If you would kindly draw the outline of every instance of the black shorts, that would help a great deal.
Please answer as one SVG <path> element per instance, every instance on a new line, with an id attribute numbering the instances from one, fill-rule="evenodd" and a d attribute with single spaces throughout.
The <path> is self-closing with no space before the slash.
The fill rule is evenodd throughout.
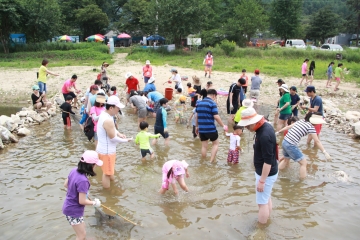
<path id="1" fill-rule="evenodd" d="M 306 74 L 302 74 L 302 76 L 306 76 Z"/>
<path id="2" fill-rule="evenodd" d="M 216 131 L 217 132 L 207 133 L 199 133 L 200 140 L 202 141 L 206 141 L 210 139 L 211 142 L 212 140 L 212 142 L 217 140 L 218 138 L 218 132 Z"/>
<path id="3" fill-rule="evenodd" d="M 151 149 L 140 149 L 141 156 L 144 158 L 147 154 L 150 154 L 150 156 L 153 152 L 153 150 Z"/>
<path id="4" fill-rule="evenodd" d="M 154 134 L 161 134 L 165 139 L 169 137 L 169 133 L 167 131 L 165 134 L 164 129 L 165 128 L 161 127 L 154 126 Z"/>
<path id="5" fill-rule="evenodd" d="M 62 116 L 63 120 L 63 122 L 65 126 L 69 124 L 70 127 L 71 125 L 71 121 L 69 116 Z"/>
<path id="6" fill-rule="evenodd" d="M 70 92 L 66 94 L 63 93 L 64 99 L 66 102 L 66 97 L 68 96 L 72 96 L 74 98 L 78 97 L 73 93 L 75 92 Z"/>

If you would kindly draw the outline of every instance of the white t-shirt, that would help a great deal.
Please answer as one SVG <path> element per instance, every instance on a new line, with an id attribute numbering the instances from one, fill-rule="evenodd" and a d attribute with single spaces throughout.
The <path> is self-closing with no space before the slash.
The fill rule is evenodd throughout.
<path id="1" fill-rule="evenodd" d="M 240 146 L 240 141 L 241 139 L 239 135 L 235 135 L 232 133 L 225 133 L 227 134 L 225 135 L 230 137 L 230 144 L 229 149 L 231 150 L 235 150 L 237 146 Z"/>
<path id="2" fill-rule="evenodd" d="M 179 74 L 175 74 L 177 75 L 173 75 L 171 79 L 173 81 L 174 81 L 177 87 L 182 89 L 184 93 L 184 89 L 185 90 L 183 87 L 181 78 Z"/>

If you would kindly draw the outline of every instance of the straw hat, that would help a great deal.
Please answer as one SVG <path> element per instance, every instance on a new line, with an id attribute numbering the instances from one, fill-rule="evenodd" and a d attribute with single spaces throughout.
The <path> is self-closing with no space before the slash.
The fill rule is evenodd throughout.
<path id="1" fill-rule="evenodd" d="M 150 65 L 150 61 L 148 60 L 146 60 L 146 65 Z"/>
<path id="2" fill-rule="evenodd" d="M 105 62 L 104 64 L 103 62 L 103 66 L 104 66 L 108 67 L 109 65 L 109 64 Z"/>
<path id="3" fill-rule="evenodd" d="M 309 120 L 311 122 L 309 123 L 316 124 L 321 124 L 326 123 L 322 116 L 320 115 L 312 114 Z"/>
<path id="4" fill-rule="evenodd" d="M 249 99 L 244 99 L 242 102 L 242 106 L 247 107 L 245 108 L 253 107 L 254 104 L 253 101 L 252 101 Z"/>
<path id="5" fill-rule="evenodd" d="M 128 78 L 132 76 L 133 76 L 131 72 L 127 72 L 125 75 L 126 78 Z"/>
<path id="6" fill-rule="evenodd" d="M 241 126 L 247 126 L 258 122 L 264 117 L 261 115 L 257 114 L 257 113 L 254 108 L 250 107 L 242 111 L 242 116 L 240 122 L 237 124 Z"/>
<path id="7" fill-rule="evenodd" d="M 96 100 L 95 101 L 99 103 L 105 103 L 106 101 L 106 97 L 102 95 L 96 95 Z"/>
<path id="8" fill-rule="evenodd" d="M 279 89 L 283 89 L 285 92 L 289 92 L 288 86 L 286 84 L 282 84 L 279 88 Z"/>
<path id="9" fill-rule="evenodd" d="M 195 75 L 193 77 L 192 75 L 193 82 L 196 83 L 200 83 L 200 78 Z"/>

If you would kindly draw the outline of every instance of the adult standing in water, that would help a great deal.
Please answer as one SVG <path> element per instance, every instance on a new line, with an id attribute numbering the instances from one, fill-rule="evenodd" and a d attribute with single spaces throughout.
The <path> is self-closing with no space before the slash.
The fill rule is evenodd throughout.
<path id="1" fill-rule="evenodd" d="M 247 108 L 242 113 L 242 117 L 238 125 L 246 127 L 250 132 L 255 132 L 254 146 L 254 156 L 255 176 L 256 180 L 255 184 L 256 188 L 256 202 L 259 208 L 258 217 L 259 223 L 266 224 L 271 214 L 272 208 L 271 192 L 278 175 L 278 165 L 276 157 L 276 136 L 273 128 L 265 119 L 263 115 L 258 115 L 254 108 Z"/>
<path id="2" fill-rule="evenodd" d="M 106 110 L 101 113 L 99 117 L 97 127 L 97 131 L 98 143 L 96 147 L 96 151 L 99 155 L 99 159 L 103 161 L 102 172 L 103 170 L 102 180 L 102 184 L 104 188 L 110 188 L 110 180 L 114 180 L 114 169 L 116 157 L 116 145 L 119 143 L 123 143 L 131 141 L 133 139 L 127 139 L 125 135 L 122 134 L 117 131 L 115 126 L 113 117 L 119 112 L 121 107 L 124 106 L 120 102 L 119 98 L 115 96 L 110 96 L 107 101 L 106 106 Z"/>
<path id="3" fill-rule="evenodd" d="M 204 66 L 205 64 L 205 78 L 207 75 L 208 72 L 209 74 L 209 78 L 211 78 L 211 74 L 213 63 L 213 59 L 212 52 L 210 51 L 208 51 L 204 59 L 203 64 Z"/>
<path id="4" fill-rule="evenodd" d="M 53 75 L 55 76 L 59 76 L 59 74 L 54 73 L 48 70 L 47 67 L 47 66 L 49 62 L 47 59 L 43 59 L 41 67 L 39 69 L 38 82 L 39 88 L 39 92 L 46 93 L 47 93 L 46 83 L 47 81 L 47 74 Z"/>
<path id="5" fill-rule="evenodd" d="M 142 70 L 143 70 L 144 83 L 147 84 L 149 79 L 152 77 L 152 67 L 150 66 L 150 62 L 151 61 L 147 60 L 146 61 L 145 65 L 146 64 L 143 68 Z"/>
<path id="6" fill-rule="evenodd" d="M 196 130 L 195 131 L 197 135 L 199 135 L 202 145 L 201 153 L 202 157 L 206 157 L 207 150 L 208 146 L 208 140 L 212 141 L 212 146 L 210 162 L 214 162 L 218 149 L 219 145 L 218 132 L 216 128 L 215 119 L 221 127 L 222 126 L 225 131 L 228 129 L 226 125 L 224 125 L 218 113 L 217 105 L 215 101 L 217 96 L 217 93 L 215 89 L 209 89 L 207 92 L 207 96 L 203 98 L 203 100 L 198 103 L 196 107 L 196 112 L 197 114 L 195 122 L 196 126 Z"/>

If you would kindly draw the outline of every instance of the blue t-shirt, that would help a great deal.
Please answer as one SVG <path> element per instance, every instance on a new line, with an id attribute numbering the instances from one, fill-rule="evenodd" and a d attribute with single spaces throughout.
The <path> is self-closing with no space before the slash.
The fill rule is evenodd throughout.
<path id="1" fill-rule="evenodd" d="M 323 116 L 323 106 L 321 97 L 317 96 L 316 95 L 314 99 L 311 99 L 310 97 L 310 107 L 313 108 L 316 106 L 320 106 L 319 107 L 317 112 L 321 113 Z"/>
<path id="2" fill-rule="evenodd" d="M 146 84 L 143 90 L 144 91 L 151 92 L 156 91 L 156 87 L 153 83 L 150 83 Z"/>
<path id="3" fill-rule="evenodd" d="M 333 71 L 333 67 L 330 65 L 327 70 L 327 75 L 330 76 L 332 75 Z"/>
<path id="4" fill-rule="evenodd" d="M 155 91 L 153 92 L 148 93 L 147 97 L 153 102 L 157 102 L 161 99 L 165 97 L 160 93 L 156 91 Z"/>
<path id="5" fill-rule="evenodd" d="M 167 127 L 167 112 L 165 108 L 161 107 L 157 110 L 156 117 L 156 118 L 155 122 L 154 127 L 158 128 L 163 129 Z"/>
<path id="6" fill-rule="evenodd" d="M 291 104 L 289 105 L 293 105 L 297 104 L 298 101 L 300 101 L 300 97 L 296 94 L 292 95 L 290 93 L 291 100 Z"/>
<path id="7" fill-rule="evenodd" d="M 217 131 L 216 128 L 214 121 L 215 121 L 214 116 L 214 115 L 218 115 L 218 111 L 216 103 L 210 98 L 209 97 L 205 97 L 202 101 L 199 102 L 196 108 L 196 111 L 198 115 L 198 121 L 199 133 L 213 133 Z"/>

